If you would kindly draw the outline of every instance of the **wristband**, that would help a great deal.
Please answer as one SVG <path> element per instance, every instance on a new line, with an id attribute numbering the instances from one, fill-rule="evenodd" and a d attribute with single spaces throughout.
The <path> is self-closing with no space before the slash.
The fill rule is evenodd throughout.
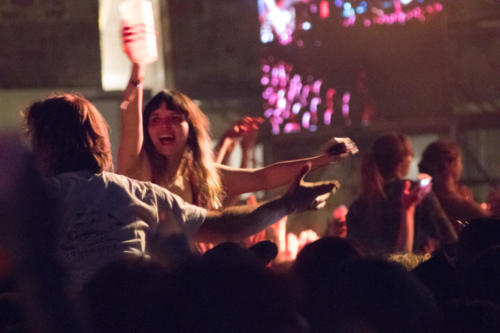
<path id="1" fill-rule="evenodd" d="M 129 80 L 128 85 L 133 86 L 138 88 L 142 86 L 143 85 L 143 81 L 141 80 Z"/>

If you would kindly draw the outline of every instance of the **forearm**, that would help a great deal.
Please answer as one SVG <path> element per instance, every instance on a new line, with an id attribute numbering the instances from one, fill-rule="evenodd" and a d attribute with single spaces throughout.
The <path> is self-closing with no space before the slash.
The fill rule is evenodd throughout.
<path id="1" fill-rule="evenodd" d="M 126 171 L 130 169 L 134 164 L 142 149 L 143 142 L 142 121 L 142 113 L 143 87 L 142 83 L 144 74 L 144 66 L 133 64 L 129 82 L 128 83 L 123 95 L 123 100 L 120 106 L 121 112 L 121 121 L 120 142 L 118 150 L 118 172 L 126 174 Z"/>
<path id="2" fill-rule="evenodd" d="M 322 167 L 336 161 L 337 157 L 324 154 L 308 158 L 279 162 L 262 168 L 254 169 L 244 169 L 232 168 L 218 164 L 218 168 L 221 174 L 221 178 L 226 194 L 231 196 L 275 188 L 284 185 L 288 184 L 293 181 L 296 175 L 307 162 L 311 162 L 311 170 Z"/>
<path id="3" fill-rule="evenodd" d="M 415 207 L 411 207 L 407 209 L 402 209 L 401 213 L 401 217 L 400 226 L 398 233 L 395 250 L 398 252 L 413 252 L 414 234 L 414 223 Z"/>
<path id="4" fill-rule="evenodd" d="M 237 206 L 229 207 L 220 212 L 209 212 L 205 221 L 196 236 L 197 241 L 211 242 L 222 241 L 239 240 L 257 233 L 278 221 L 283 217 L 291 213 L 295 210 L 292 200 L 286 196 L 267 202 L 255 208 L 244 206 Z"/>
<path id="5" fill-rule="evenodd" d="M 303 167 L 305 163 L 310 162 L 311 164 L 311 171 L 327 165 L 335 161 L 335 157 L 325 154 L 317 156 L 294 160 L 278 162 L 256 170 L 256 176 L 265 179 L 264 189 L 270 189 L 287 184 L 292 181 L 299 170 Z"/>
<path id="6" fill-rule="evenodd" d="M 249 148 L 242 147 L 242 157 L 240 167 L 243 168 L 248 168 L 254 166 L 252 155 L 253 153 L 253 149 Z"/>
<path id="7" fill-rule="evenodd" d="M 221 142 L 219 142 L 216 148 L 217 155 L 216 156 L 216 163 L 222 164 L 226 164 L 228 158 L 231 154 L 233 150 L 234 146 L 233 145 L 233 139 L 229 137 L 225 137 Z"/>

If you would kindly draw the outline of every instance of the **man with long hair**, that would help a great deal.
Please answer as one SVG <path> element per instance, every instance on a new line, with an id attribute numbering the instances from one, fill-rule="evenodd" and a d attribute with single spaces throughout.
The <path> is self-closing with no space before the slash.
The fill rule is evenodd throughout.
<path id="1" fill-rule="evenodd" d="M 302 180 L 310 168 L 310 164 L 305 164 L 285 195 L 254 208 L 246 207 L 230 207 L 220 211 L 210 211 L 187 203 L 178 196 L 163 188 L 150 182 L 143 182 L 110 172 L 112 168 L 111 150 L 107 123 L 99 112 L 88 100 L 77 94 L 61 94 L 33 104 L 25 112 L 27 134 L 31 141 L 37 163 L 45 176 L 50 177 L 48 181 L 51 194 L 61 203 L 62 215 L 61 238 L 59 242 L 59 250 L 63 261 L 68 268 L 71 292 L 75 292 L 102 266 L 124 255 L 148 256 L 151 238 L 158 236 L 178 234 L 200 241 L 236 240 L 258 232 L 286 215 L 298 210 L 315 209 L 325 206 L 327 197 L 339 185 L 334 181 L 315 183 L 306 183 Z"/>

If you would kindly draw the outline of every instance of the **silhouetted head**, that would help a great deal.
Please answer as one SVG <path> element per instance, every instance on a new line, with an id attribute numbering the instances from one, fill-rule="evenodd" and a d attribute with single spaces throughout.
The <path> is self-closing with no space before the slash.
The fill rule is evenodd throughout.
<path id="1" fill-rule="evenodd" d="M 112 170 L 112 156 L 107 123 L 94 105 L 78 94 L 64 94 L 52 96 L 42 101 L 34 103 L 24 111 L 27 133 L 32 145 L 38 163 L 46 176 L 52 176 L 60 173 L 83 170 L 87 170 L 95 173 Z"/>
<path id="2" fill-rule="evenodd" d="M 373 144 L 370 151 L 365 155 L 362 166 L 362 177 L 363 193 L 369 200 L 381 198 L 385 197 L 385 193 L 383 187 L 386 182 L 396 179 L 401 179 L 407 176 L 414 153 L 410 139 L 405 135 L 400 133 L 392 132 L 377 138 Z"/>
<path id="3" fill-rule="evenodd" d="M 491 301 L 500 307 L 500 245 L 498 245 L 487 249 L 469 264 L 465 267 L 463 289 L 465 295 L 472 299 L 477 299 Z"/>
<path id="4" fill-rule="evenodd" d="M 94 327 L 95 332 L 165 332 L 171 329 L 175 331 L 177 320 L 175 313 L 178 304 L 175 298 L 175 289 L 171 276 L 158 264 L 143 258 L 128 258 L 115 261 L 105 266 L 90 280 L 86 284 L 83 289 L 82 298 L 84 307 Z"/>
<path id="5" fill-rule="evenodd" d="M 326 322 L 330 321 L 336 332 L 378 332 L 382 333 L 413 332 L 439 332 L 439 312 L 431 293 L 410 273 L 404 269 L 401 265 L 376 259 L 363 259 L 346 263 L 338 271 L 337 277 L 332 281 L 331 302 L 329 306 L 330 312 L 325 314 Z"/>
<path id="6" fill-rule="evenodd" d="M 427 147 L 423 153 L 422 158 L 419 164 L 419 171 L 431 175 L 434 182 L 446 179 L 448 177 L 456 181 L 461 177 L 462 169 L 462 161 L 460 149 L 456 143 L 449 141 L 441 140 L 431 143 Z"/>
<path id="7" fill-rule="evenodd" d="M 480 254 L 491 247 L 500 245 L 500 218 L 479 218 L 469 221 L 469 223 L 459 234 L 457 246 L 457 264 L 459 268 L 467 265 L 473 261 Z"/>

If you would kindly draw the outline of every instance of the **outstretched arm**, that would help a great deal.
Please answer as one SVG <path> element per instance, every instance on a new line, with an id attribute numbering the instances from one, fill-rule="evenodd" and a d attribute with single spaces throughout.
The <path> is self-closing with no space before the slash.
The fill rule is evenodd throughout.
<path id="1" fill-rule="evenodd" d="M 346 157 L 357 153 L 358 150 L 354 142 L 347 138 L 334 138 L 330 143 L 323 154 L 307 158 L 280 162 L 262 168 L 254 169 L 237 169 L 219 165 L 219 168 L 225 192 L 229 195 L 235 195 L 269 189 L 284 185 L 290 182 L 306 163 L 311 163 L 311 171 L 338 161 Z M 335 147 L 337 149 L 330 149 Z"/>
<path id="2" fill-rule="evenodd" d="M 246 206 L 236 207 L 230 207 L 218 212 L 208 212 L 206 220 L 195 237 L 199 241 L 212 242 L 220 240 L 237 240 L 254 234 L 266 228 L 292 212 L 310 209 L 318 209 L 324 207 L 327 199 L 334 189 L 340 187 L 336 181 L 312 183 L 307 183 L 302 180 L 310 169 L 310 164 L 307 164 L 295 175 L 296 179 L 292 184 L 287 193 L 280 198 L 268 202 L 261 205 L 256 208 L 251 208 Z"/>

